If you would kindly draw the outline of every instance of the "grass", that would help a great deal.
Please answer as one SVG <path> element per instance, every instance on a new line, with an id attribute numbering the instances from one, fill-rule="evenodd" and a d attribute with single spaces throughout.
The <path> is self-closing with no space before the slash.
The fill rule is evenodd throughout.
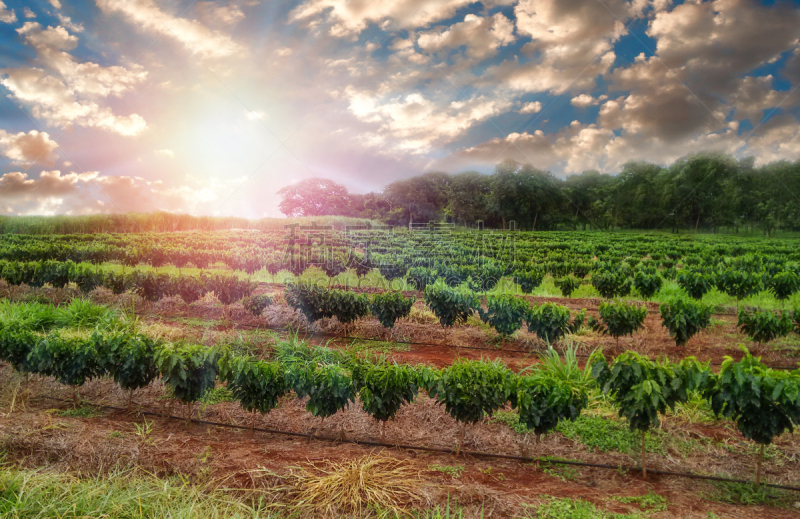
<path id="1" fill-rule="evenodd" d="M 640 449 L 641 443 L 640 435 L 636 432 L 631 432 L 626 423 L 602 417 L 581 415 L 576 421 L 561 421 L 555 429 L 569 438 L 574 439 L 582 443 L 591 451 L 596 450 L 602 452 L 616 451 L 624 453 L 635 453 Z M 666 448 L 664 438 L 656 430 L 651 430 L 645 436 L 645 448 L 647 452 L 666 454 Z"/>
<path id="2" fill-rule="evenodd" d="M 200 401 L 203 406 L 212 405 L 224 402 L 231 402 L 235 401 L 233 394 L 230 390 L 224 387 L 216 387 L 208 390 L 203 396 Z"/>
<path id="3" fill-rule="evenodd" d="M 702 492 L 703 497 L 708 500 L 737 505 L 761 505 L 779 507 L 792 507 L 797 500 L 797 494 L 790 491 L 772 488 L 773 487 L 761 486 L 757 491 L 751 484 L 728 482 L 716 482 L 711 482 L 714 489 L 712 492 Z"/>
<path id="4" fill-rule="evenodd" d="M 617 496 L 610 498 L 624 504 L 635 504 L 639 506 L 643 512 L 652 513 L 666 511 L 667 509 L 667 499 L 651 491 L 646 494 L 638 496 L 622 497 Z"/>
<path id="5" fill-rule="evenodd" d="M 411 347 L 407 344 L 401 343 L 356 339 L 346 346 L 344 350 L 348 354 L 371 353 L 388 353 L 400 351 L 409 351 Z"/>
<path id="6" fill-rule="evenodd" d="M 89 418 L 101 415 L 103 413 L 100 409 L 90 406 L 83 406 L 85 407 L 74 408 L 56 412 L 55 415 L 62 417 L 85 418 Z"/>
<path id="7" fill-rule="evenodd" d="M 524 505 L 530 509 L 526 517 L 533 519 L 610 519 L 636 518 L 641 517 L 641 514 L 620 514 L 598 509 L 595 504 L 584 500 L 565 498 L 557 498 L 549 496 L 543 496 L 547 500 L 539 505 Z"/>
<path id="8" fill-rule="evenodd" d="M 108 476 L 84 478 L 41 470 L 21 469 L 5 465 L 0 467 L 0 517 L 27 519 L 96 517 L 110 517 L 122 519 L 175 517 L 204 519 L 276 517 L 266 509 L 266 503 L 235 496 L 224 491 L 188 486 L 174 479 L 160 479 L 149 476 L 134 475 L 130 472 L 118 472 Z"/>
<path id="9" fill-rule="evenodd" d="M 348 516 L 359 515 L 370 508 L 381 509 L 386 516 L 390 512 L 398 515 L 406 513 L 406 504 L 419 494 L 422 483 L 416 470 L 407 462 L 386 456 L 367 455 L 360 458 L 337 462 L 330 462 L 324 467 L 317 467 L 311 464 L 298 468 L 291 479 L 296 491 L 293 508 L 298 511 L 313 514 L 309 516 Z"/>
<path id="10" fill-rule="evenodd" d="M 447 465 L 433 464 L 428 468 L 433 471 L 440 472 L 453 478 L 458 479 L 462 476 L 465 469 L 465 465 Z"/>
<path id="11" fill-rule="evenodd" d="M 547 463 L 549 461 L 542 461 L 540 465 L 542 472 L 548 475 L 559 478 L 563 481 L 577 481 L 581 475 L 578 469 L 573 466 L 567 465 Z M 571 461 L 556 457 L 547 457 L 546 460 L 559 461 Z"/>
<path id="12" fill-rule="evenodd" d="M 17 303 L 6 300 L 0 301 L 0 322 L 1 326 L 44 332 L 59 328 L 71 328 L 89 329 L 97 327 L 104 328 L 113 328 L 121 325 L 118 312 L 102 305 L 97 305 L 85 299 L 75 298 L 67 305 L 55 306 L 38 302 L 27 302 Z"/>

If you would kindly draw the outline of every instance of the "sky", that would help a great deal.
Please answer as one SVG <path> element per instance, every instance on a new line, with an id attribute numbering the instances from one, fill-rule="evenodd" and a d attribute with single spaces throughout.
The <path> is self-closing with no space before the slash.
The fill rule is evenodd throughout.
<path id="1" fill-rule="evenodd" d="M 1 0 L 0 5 L 0 215 L 77 214 L 158 210 L 256 218 L 278 216 L 279 188 L 306 178 L 331 178 L 354 192 L 380 191 L 387 183 L 429 171 L 493 171 L 496 164 L 510 158 L 564 177 L 592 169 L 613 175 L 630 159 L 667 164 L 684 155 L 707 150 L 754 157 L 757 164 L 800 156 L 800 2 L 627 0 L 263 0 L 183 1 L 159 0 Z"/>

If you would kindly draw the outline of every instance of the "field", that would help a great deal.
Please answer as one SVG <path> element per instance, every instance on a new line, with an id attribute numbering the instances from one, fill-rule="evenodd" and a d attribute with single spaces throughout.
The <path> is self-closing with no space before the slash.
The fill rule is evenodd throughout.
<path id="1" fill-rule="evenodd" d="M 796 517 L 800 502 L 800 488 L 800 444 L 788 429 L 800 422 L 800 240 L 708 235 L 493 232 L 463 232 L 437 224 L 410 231 L 300 225 L 281 231 L 221 231 L 88 235 L 1 235 L 0 240 L 0 482 L 0 514 L 4 517 L 318 516 L 527 517 Z M 754 398 L 736 379 L 749 376 L 763 390 Z"/>

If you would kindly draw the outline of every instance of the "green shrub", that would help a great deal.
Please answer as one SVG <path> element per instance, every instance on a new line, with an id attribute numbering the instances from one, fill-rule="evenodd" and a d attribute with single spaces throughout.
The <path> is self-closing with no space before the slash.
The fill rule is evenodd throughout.
<path id="1" fill-rule="evenodd" d="M 525 300 L 517 298 L 511 295 L 490 296 L 487 300 L 487 311 L 485 312 L 478 306 L 478 310 L 481 320 L 490 324 L 501 336 L 506 337 L 511 335 L 521 328 L 523 319 L 525 318 L 529 310 L 530 306 Z"/>
<path id="2" fill-rule="evenodd" d="M 243 307 L 254 316 L 257 317 L 261 315 L 265 309 L 273 303 L 273 300 L 271 296 L 267 294 L 259 294 L 246 297 L 242 300 Z"/>
<path id="3" fill-rule="evenodd" d="M 531 307 L 526 318 L 528 331 L 536 334 L 539 339 L 549 343 L 555 342 L 569 332 L 571 314 L 567 307 L 550 302 L 539 305 L 535 305 Z"/>
<path id="4" fill-rule="evenodd" d="M 713 378 L 711 387 L 706 391 L 714 412 L 736 422 L 738 430 L 748 439 L 761 445 L 756 474 L 756 489 L 760 485 L 761 467 L 765 445 L 771 444 L 772 440 L 786 431 L 793 432 L 793 425 L 800 425 L 800 371 L 793 372 L 773 370 L 765 366 L 745 350 L 745 357 L 737 362 L 730 357 L 726 357 L 722 364 L 719 375 Z"/>
<path id="5" fill-rule="evenodd" d="M 382 325 L 387 328 L 393 328 L 397 319 L 407 317 L 415 301 L 414 297 L 408 298 L 404 297 L 401 292 L 388 292 L 374 295 L 370 304 L 370 309 L 373 315 L 378 318 Z"/>
<path id="6" fill-rule="evenodd" d="M 742 308 L 738 314 L 738 321 L 737 326 L 754 341 L 760 343 L 765 344 L 777 338 L 785 336 L 792 332 L 793 324 L 789 312 L 783 311 L 779 318 L 773 311 L 767 310 L 758 310 L 752 313 L 746 311 Z"/>
<path id="7" fill-rule="evenodd" d="M 660 305 L 660 310 L 663 326 L 668 329 L 670 335 L 675 341 L 677 346 L 683 346 L 697 333 L 709 326 L 712 312 L 712 307 L 691 299 L 676 298 Z"/>
<path id="8" fill-rule="evenodd" d="M 647 315 L 647 310 L 645 306 L 640 306 L 619 301 L 613 302 L 605 302 L 600 305 L 599 312 L 607 331 L 607 333 L 616 339 L 618 345 L 619 337 L 627 335 L 632 335 L 642 327 Z"/>
<path id="9" fill-rule="evenodd" d="M 540 286 L 544 277 L 544 273 L 542 270 L 534 268 L 529 270 L 518 270 L 513 273 L 513 278 L 515 283 L 519 284 L 523 293 L 530 294 L 539 286 Z"/>
<path id="10" fill-rule="evenodd" d="M 442 327 L 451 327 L 458 323 L 462 323 L 475 312 L 480 305 L 480 301 L 477 295 L 470 291 L 457 288 L 451 288 L 439 285 L 433 285 L 426 287 L 424 295 L 426 304 L 436 316 L 439 320 Z"/>
<path id="11" fill-rule="evenodd" d="M 686 291 L 688 295 L 694 299 L 700 299 L 709 291 L 714 287 L 714 279 L 702 272 L 690 270 L 682 270 L 677 276 L 678 284 Z"/>
<path id="12" fill-rule="evenodd" d="M 556 279 L 554 281 L 555 286 L 561 291 L 563 296 L 568 298 L 579 288 L 581 283 L 579 279 L 572 275 L 571 275 Z"/>
<path id="13" fill-rule="evenodd" d="M 631 281 L 623 270 L 621 269 L 616 271 L 604 270 L 595 271 L 592 275 L 592 284 L 601 296 L 606 299 L 611 299 L 615 297 L 622 297 L 630 294 L 631 285 Z"/>
<path id="14" fill-rule="evenodd" d="M 226 356 L 222 362 L 220 371 L 221 379 L 225 381 L 229 390 L 245 411 L 255 413 L 267 414 L 278 405 L 278 400 L 291 390 L 287 380 L 285 367 L 278 363 L 264 361 L 253 357 L 235 356 Z"/>
<path id="15" fill-rule="evenodd" d="M 663 283 L 663 280 L 654 269 L 638 269 L 635 273 L 633 280 L 633 286 L 646 301 L 650 299 L 659 292 Z"/>
<path id="16" fill-rule="evenodd" d="M 499 362 L 491 362 L 459 360 L 442 371 L 428 390 L 429 395 L 445 407 L 446 412 L 454 419 L 462 424 L 462 433 L 456 452 L 460 451 L 466 424 L 472 424 L 483 420 L 484 416 L 490 416 L 497 410 L 505 406 L 516 390 L 516 377 L 506 366 Z"/>

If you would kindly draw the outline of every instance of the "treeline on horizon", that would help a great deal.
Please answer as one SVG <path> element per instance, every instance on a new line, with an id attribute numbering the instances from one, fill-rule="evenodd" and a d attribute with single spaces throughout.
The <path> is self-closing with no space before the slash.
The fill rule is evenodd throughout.
<path id="1" fill-rule="evenodd" d="M 561 179 L 549 172 L 512 161 L 502 162 L 491 175 L 472 171 L 455 174 L 433 172 L 391 183 L 381 193 L 349 194 L 343 186 L 326 179 L 308 179 L 282 189 L 281 211 L 287 215 L 338 215 L 379 220 L 392 225 L 407 225 L 414 222 L 446 221 L 465 226 L 474 226 L 481 220 L 486 228 L 508 228 L 512 220 L 522 230 L 589 230 L 640 229 L 644 230 L 734 232 L 758 230 L 770 235 L 779 230 L 800 231 L 800 162 L 778 161 L 755 167 L 753 158 L 739 160 L 727 155 L 704 153 L 682 158 L 667 166 L 640 161 L 630 161 L 615 175 L 588 171 Z"/>
<path id="2" fill-rule="evenodd" d="M 237 229 L 262 230 L 281 230 L 288 223 L 331 225 L 340 230 L 346 226 L 383 223 L 398 226 L 435 221 L 445 221 L 472 228 L 482 221 L 486 229 L 508 229 L 512 220 L 519 230 L 597 230 L 636 229 L 640 230 L 724 232 L 759 231 L 771 236 L 778 230 L 800 231 L 800 161 L 776 161 L 755 168 L 753 158 L 740 160 L 724 155 L 706 153 L 684 157 L 667 166 L 640 161 L 626 163 L 619 174 L 602 174 L 596 171 L 587 171 L 561 179 L 549 172 L 512 161 L 500 163 L 492 174 L 470 171 L 454 174 L 431 172 L 389 184 L 380 193 L 352 194 L 342 185 L 328 179 L 308 178 L 277 191 L 283 197 L 278 208 L 290 218 L 265 218 L 253 220 L 240 217 L 197 216 L 164 212 L 59 216 L 0 216 L 0 233 L 57 234 L 119 232 L 165 232 L 199 230 L 207 231 Z"/>

